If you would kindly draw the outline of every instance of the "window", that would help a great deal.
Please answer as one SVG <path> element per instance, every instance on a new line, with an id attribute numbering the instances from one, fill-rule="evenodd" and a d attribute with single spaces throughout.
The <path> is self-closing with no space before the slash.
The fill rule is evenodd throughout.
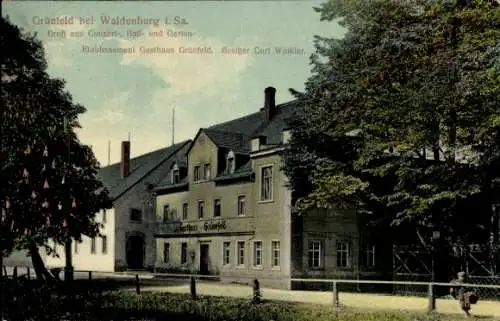
<path id="1" fill-rule="evenodd" d="M 349 243 L 347 242 L 341 241 L 343 242 L 337 242 L 337 266 L 340 267 L 348 267 L 349 265 Z"/>
<path id="2" fill-rule="evenodd" d="M 280 242 L 278 241 L 272 241 L 271 252 L 272 250 L 272 266 L 275 267 L 279 267 L 280 265 Z"/>
<path id="3" fill-rule="evenodd" d="M 163 206 L 163 223 L 167 223 L 169 220 L 170 212 L 171 212 L 170 210 L 170 206 L 167 204 Z"/>
<path id="4" fill-rule="evenodd" d="M 235 158 L 233 157 L 228 157 L 227 162 L 227 172 L 231 174 L 234 173 L 235 169 Z"/>
<path id="5" fill-rule="evenodd" d="M 202 219 L 204 216 L 204 201 L 198 201 L 198 218 Z"/>
<path id="6" fill-rule="evenodd" d="M 170 243 L 164 243 L 163 252 L 163 261 L 164 263 L 168 263 L 170 260 Z"/>
<path id="7" fill-rule="evenodd" d="M 201 169 L 199 165 L 195 166 L 194 165 L 193 174 L 193 179 L 196 183 L 196 181 L 200 181 L 201 179 Z"/>
<path id="8" fill-rule="evenodd" d="M 180 173 L 179 169 L 175 168 L 172 171 L 172 184 L 176 184 L 180 183 Z"/>
<path id="9" fill-rule="evenodd" d="M 90 251 L 91 254 L 95 254 L 96 252 L 96 241 L 95 237 L 93 238 L 91 238 Z"/>
<path id="10" fill-rule="evenodd" d="M 375 267 L 375 245 L 373 244 L 365 244 L 363 254 L 364 263 L 365 267 Z"/>
<path id="11" fill-rule="evenodd" d="M 221 201 L 220 199 L 216 199 L 215 201 L 214 199 L 214 217 L 220 217 L 221 215 Z"/>
<path id="12" fill-rule="evenodd" d="M 187 263 L 187 243 L 182 243 L 181 246 L 181 264 L 183 264 Z"/>
<path id="13" fill-rule="evenodd" d="M 107 237 L 105 236 L 101 236 L 102 246 L 102 254 L 107 254 Z"/>
<path id="14" fill-rule="evenodd" d="M 260 200 L 263 201 L 267 201 L 272 200 L 273 195 L 272 194 L 272 166 L 261 167 L 261 185 Z"/>
<path id="15" fill-rule="evenodd" d="M 79 242 L 76 240 L 74 240 L 74 253 L 77 254 L 78 254 L 78 250 Z"/>
<path id="16" fill-rule="evenodd" d="M 258 241 L 254 242 L 254 266 L 262 266 L 262 243 L 263 242 Z"/>
<path id="17" fill-rule="evenodd" d="M 223 265 L 229 265 L 230 263 L 230 242 L 224 242 L 223 245 Z"/>
<path id="18" fill-rule="evenodd" d="M 183 203 L 182 210 L 182 218 L 183 220 L 187 220 L 188 216 L 188 203 Z"/>
<path id="19" fill-rule="evenodd" d="M 138 223 L 142 222 L 142 214 L 141 210 L 136 208 L 132 208 L 130 211 L 130 221 L 136 222 Z"/>
<path id="20" fill-rule="evenodd" d="M 308 251 L 308 264 L 310 269 L 317 269 L 321 268 L 322 261 L 321 258 L 322 248 L 321 244 L 322 245 L 320 241 L 311 241 L 309 242 Z"/>
<path id="21" fill-rule="evenodd" d="M 246 214 L 246 200 L 245 195 L 239 195 L 238 198 L 238 215 L 243 216 Z"/>
<path id="22" fill-rule="evenodd" d="M 245 249 L 245 242 L 243 241 L 238 241 L 237 246 L 237 252 L 238 250 L 237 259 L 238 260 L 237 263 L 239 265 L 244 265 Z"/>
<path id="23" fill-rule="evenodd" d="M 106 223 L 107 219 L 107 214 L 105 208 L 102 213 L 102 223 Z"/>
<path id="24" fill-rule="evenodd" d="M 211 168 L 210 164 L 205 164 L 204 167 L 204 177 L 202 177 L 206 180 L 210 180 L 211 174 Z"/>

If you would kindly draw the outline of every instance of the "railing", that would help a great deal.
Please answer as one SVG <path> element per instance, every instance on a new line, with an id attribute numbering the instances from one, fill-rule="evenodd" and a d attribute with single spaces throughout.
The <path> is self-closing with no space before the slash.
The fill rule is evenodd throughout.
<path id="1" fill-rule="evenodd" d="M 432 312 L 436 311 L 436 301 L 437 297 L 436 292 L 436 287 L 447 287 L 448 289 L 457 285 L 452 283 L 428 282 L 389 281 L 379 280 L 370 280 L 328 279 L 308 279 L 310 278 L 303 279 L 291 279 L 292 282 L 311 282 L 315 283 L 331 284 L 333 300 L 333 306 L 334 312 L 338 311 L 341 305 L 339 296 L 340 290 L 340 285 L 344 284 L 357 285 L 363 284 L 370 285 L 400 285 L 423 286 L 427 287 L 427 311 Z M 500 292 L 500 285 L 489 285 L 481 284 L 463 283 L 461 286 L 469 287 L 475 289 L 492 289 Z M 500 312 L 500 302 L 491 301 L 498 307 Z M 500 300 L 500 297 L 496 298 Z"/>

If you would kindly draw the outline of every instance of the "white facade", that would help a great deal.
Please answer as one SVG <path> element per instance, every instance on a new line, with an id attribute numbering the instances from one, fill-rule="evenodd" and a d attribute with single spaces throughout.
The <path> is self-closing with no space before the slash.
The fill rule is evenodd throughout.
<path id="1" fill-rule="evenodd" d="M 115 230 L 115 209 L 112 208 L 105 211 L 102 211 L 96 214 L 96 221 L 104 225 L 101 231 L 102 237 L 95 237 L 94 242 L 87 236 L 82 237 L 82 242 L 72 242 L 72 260 L 74 271 L 92 271 L 113 272 L 115 269 L 116 245 Z M 49 256 L 44 253 L 45 259 L 45 263 L 48 268 L 61 267 L 65 267 L 65 252 L 64 245 L 59 244 L 55 246 L 58 257 Z"/>

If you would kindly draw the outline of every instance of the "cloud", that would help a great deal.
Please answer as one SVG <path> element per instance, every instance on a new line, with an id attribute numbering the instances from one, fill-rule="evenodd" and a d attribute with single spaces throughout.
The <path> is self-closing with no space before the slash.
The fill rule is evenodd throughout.
<path id="1" fill-rule="evenodd" d="M 111 164 L 120 160 L 119 144 L 131 134 L 131 153 L 133 157 L 167 146 L 172 142 L 172 109 L 175 108 L 175 141 L 177 142 L 194 137 L 198 129 L 234 116 L 234 106 L 244 91 L 240 87 L 241 76 L 252 63 L 250 56 L 222 56 L 219 51 L 224 45 L 229 47 L 251 42 L 257 39 L 236 39 L 230 44 L 225 44 L 215 38 L 196 35 L 188 38 L 152 37 L 148 35 L 149 31 L 181 31 L 162 25 L 143 30 L 145 36 L 131 40 L 122 38 L 103 38 L 95 39 L 87 37 L 88 25 L 73 25 L 71 31 L 84 31 L 85 39 L 50 39 L 45 43 L 49 64 L 63 76 L 69 67 L 76 68 L 74 60 L 82 57 L 81 48 L 82 42 L 109 47 L 114 43 L 122 47 L 137 47 L 136 54 L 124 54 L 115 69 L 118 73 L 107 76 L 110 82 L 124 74 L 124 70 L 140 68 L 148 71 L 165 84 L 162 88 L 155 90 L 143 86 L 148 85 L 138 82 L 136 88 L 148 93 L 149 101 L 138 107 L 137 97 L 128 88 L 121 92 L 111 92 L 105 97 L 87 101 L 82 99 L 82 103 L 87 105 L 88 111 L 80 119 L 83 129 L 78 131 L 82 142 L 91 145 L 96 156 L 103 166 L 108 164 L 108 140 L 111 140 Z M 152 48 L 157 46 L 176 48 L 182 47 L 187 48 L 212 47 L 213 55 L 195 54 L 143 54 L 139 51 L 140 47 Z M 78 77 L 92 79 L 93 75 L 89 75 L 86 70 L 80 70 Z"/>

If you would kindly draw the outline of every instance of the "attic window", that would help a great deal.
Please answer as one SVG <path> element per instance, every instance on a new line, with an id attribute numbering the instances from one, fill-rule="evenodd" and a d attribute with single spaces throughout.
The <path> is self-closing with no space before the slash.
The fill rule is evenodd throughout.
<path id="1" fill-rule="evenodd" d="M 171 182 L 172 184 L 176 184 L 180 183 L 180 171 L 177 165 L 178 164 L 175 164 L 172 170 L 172 177 Z"/>
<path id="2" fill-rule="evenodd" d="M 231 174 L 234 173 L 235 169 L 235 156 L 232 150 L 228 153 L 227 160 L 227 172 Z"/>
<path id="3" fill-rule="evenodd" d="M 134 222 L 138 222 L 138 223 L 142 222 L 142 212 L 141 210 L 136 208 L 132 208 L 130 211 L 130 221 Z"/>

